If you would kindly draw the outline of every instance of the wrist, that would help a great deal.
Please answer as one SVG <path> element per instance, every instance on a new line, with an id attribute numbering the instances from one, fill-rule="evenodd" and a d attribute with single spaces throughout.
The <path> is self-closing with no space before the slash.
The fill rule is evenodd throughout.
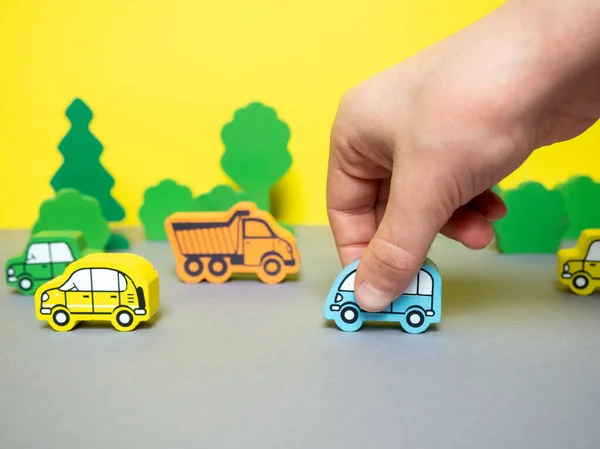
<path id="1" fill-rule="evenodd" d="M 591 68 L 597 66 L 600 61 L 600 32 L 598 28 L 600 21 L 600 2 L 596 0 L 515 0 L 519 23 L 523 39 L 523 45 L 529 46 L 530 56 L 534 69 L 539 80 L 545 79 L 549 88 L 556 89 L 574 80 Z"/>

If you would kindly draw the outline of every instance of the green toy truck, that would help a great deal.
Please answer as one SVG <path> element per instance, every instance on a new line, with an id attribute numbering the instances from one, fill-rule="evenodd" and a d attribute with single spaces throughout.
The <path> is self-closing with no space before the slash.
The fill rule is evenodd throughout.
<path id="1" fill-rule="evenodd" d="M 7 261 L 6 266 L 7 286 L 16 288 L 19 293 L 32 296 L 40 285 L 62 274 L 70 263 L 84 256 L 89 252 L 85 238 L 82 232 L 76 231 L 43 231 L 32 236 L 29 241 L 25 250 L 22 254 Z"/>

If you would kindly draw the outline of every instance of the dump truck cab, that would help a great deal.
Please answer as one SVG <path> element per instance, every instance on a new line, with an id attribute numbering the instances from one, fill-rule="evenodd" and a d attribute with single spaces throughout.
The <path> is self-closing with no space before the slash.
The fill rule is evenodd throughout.
<path id="1" fill-rule="evenodd" d="M 268 271 L 273 273 L 281 269 L 279 258 L 285 266 L 292 267 L 298 262 L 294 257 L 294 253 L 292 245 L 289 241 L 277 234 L 265 220 L 261 218 L 250 218 L 248 213 L 243 216 L 240 230 L 243 243 L 243 251 L 238 255 L 244 259 L 237 262 L 249 266 L 258 266 L 262 264 L 265 258 L 271 256 L 275 257 L 269 262 Z"/>
<path id="2" fill-rule="evenodd" d="M 7 261 L 5 272 L 8 286 L 15 288 L 22 294 L 33 295 L 38 287 L 45 282 L 62 274 L 70 263 L 84 256 L 87 251 L 87 245 L 83 233 L 78 231 L 43 231 L 32 236 L 28 242 L 24 251 L 18 256 L 12 258 Z"/>

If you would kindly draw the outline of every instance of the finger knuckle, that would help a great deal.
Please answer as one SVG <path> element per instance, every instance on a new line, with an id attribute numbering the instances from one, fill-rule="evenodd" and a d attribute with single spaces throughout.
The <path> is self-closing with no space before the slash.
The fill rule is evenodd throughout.
<path id="1" fill-rule="evenodd" d="M 422 265 L 422 260 L 413 252 L 407 249 L 403 246 L 384 237 L 376 235 L 373 239 L 373 249 L 372 253 L 374 261 L 377 266 L 376 269 L 382 274 L 387 277 L 405 277 L 415 272 Z"/>

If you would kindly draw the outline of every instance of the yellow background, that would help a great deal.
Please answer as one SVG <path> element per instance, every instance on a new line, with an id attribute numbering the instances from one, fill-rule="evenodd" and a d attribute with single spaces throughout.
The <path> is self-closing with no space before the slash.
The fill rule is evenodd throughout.
<path id="1" fill-rule="evenodd" d="M 502 2 L 495 0 L 301 0 L 212 0 L 1 0 L 0 13 L 0 228 L 30 227 L 36 219 L 41 201 L 55 194 L 48 183 L 63 161 L 56 147 L 70 127 L 63 113 L 74 97 L 82 98 L 95 113 L 91 129 L 105 147 L 101 161 L 117 182 L 111 193 L 127 210 L 126 226 L 136 224 L 144 190 L 164 178 L 173 178 L 199 194 L 228 179 L 218 165 L 223 149 L 219 133 L 236 109 L 258 100 L 274 108 L 293 131 L 289 147 L 294 157 L 293 167 L 277 187 L 281 219 L 293 224 L 326 224 L 325 187 L 329 132 L 340 95 L 351 86 L 478 19 Z M 538 151 L 520 170 L 500 185 L 508 188 L 530 178 L 551 186 L 577 173 L 600 175 L 597 126 L 574 141 Z"/>

